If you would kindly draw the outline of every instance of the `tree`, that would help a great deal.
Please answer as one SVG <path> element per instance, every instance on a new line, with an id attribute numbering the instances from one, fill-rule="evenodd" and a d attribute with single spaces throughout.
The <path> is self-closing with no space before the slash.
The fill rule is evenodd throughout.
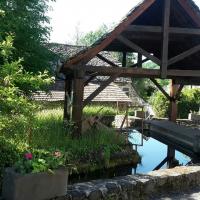
<path id="1" fill-rule="evenodd" d="M 48 3 L 55 0 L 25 0 L 27 1 L 21 0 L 0 0 L 0 9 L 5 11 L 5 16 L 0 21 L 0 32 L 4 40 L 9 33 L 15 36 L 13 43 L 15 49 L 12 56 L 16 59 L 23 56 L 23 60 L 21 62 L 27 71 L 37 72 L 38 71 L 42 71 L 45 69 L 50 69 L 50 62 L 49 62 L 52 58 L 52 54 L 45 48 L 45 44 L 47 43 L 49 36 L 51 28 L 49 26 L 49 18 L 46 14 L 50 8 Z"/>
<path id="2" fill-rule="evenodd" d="M 94 43 L 104 35 L 108 32 L 109 28 L 104 24 L 102 25 L 95 31 L 91 31 L 87 33 L 79 38 L 78 39 L 77 37 L 78 41 L 76 40 L 77 45 L 90 46 Z"/>
<path id="3" fill-rule="evenodd" d="M 18 120 L 23 120 L 25 126 L 30 126 L 33 118 L 36 111 L 36 104 L 29 98 L 32 93 L 38 90 L 44 90 L 53 80 L 48 76 L 47 72 L 41 73 L 34 75 L 33 73 L 24 71 L 24 70 L 21 64 L 22 59 L 14 60 L 12 58 L 12 53 L 14 49 L 13 46 L 13 40 L 12 36 L 7 36 L 5 40 L 0 41 L 0 57 L 1 61 L 0 68 L 0 130 L 2 133 L 5 128 L 9 127 L 9 124 L 16 124 Z"/>

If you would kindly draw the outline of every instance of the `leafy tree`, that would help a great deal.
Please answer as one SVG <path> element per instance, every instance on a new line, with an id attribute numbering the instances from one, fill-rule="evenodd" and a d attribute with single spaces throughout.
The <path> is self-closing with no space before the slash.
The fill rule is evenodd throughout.
<path id="1" fill-rule="evenodd" d="M 44 90 L 53 80 L 48 76 L 47 72 L 41 73 L 34 75 L 30 72 L 26 72 L 21 65 L 22 59 L 14 60 L 12 58 L 12 52 L 14 51 L 13 44 L 13 37 L 8 35 L 4 41 L 0 41 L 0 57 L 1 61 L 0 68 L 0 129 L 1 131 L 10 126 L 8 124 L 16 124 L 18 120 L 23 120 L 25 126 L 30 127 L 37 107 L 30 99 L 30 94 L 38 90 Z"/>
<path id="2" fill-rule="evenodd" d="M 0 0 L 0 9 L 5 10 L 5 16 L 0 21 L 0 30 L 1 36 L 5 39 L 8 34 L 12 34 L 15 36 L 13 44 L 15 48 L 13 52 L 13 57 L 16 59 L 23 57 L 21 63 L 27 71 L 37 72 L 38 71 L 42 71 L 47 68 L 50 69 L 50 64 L 49 62 L 52 58 L 52 54 L 45 48 L 45 44 L 48 40 L 51 28 L 49 26 L 49 18 L 46 14 L 50 8 L 48 3 L 55 0 L 25 0 L 27 1 L 21 0 Z"/>
<path id="3" fill-rule="evenodd" d="M 107 27 L 104 23 L 103 25 L 99 27 L 96 31 L 91 31 L 87 33 L 80 38 L 79 39 L 78 37 L 79 41 L 76 41 L 77 45 L 89 46 L 93 44 L 94 43 L 105 34 L 107 33 L 109 29 L 108 26 Z"/>

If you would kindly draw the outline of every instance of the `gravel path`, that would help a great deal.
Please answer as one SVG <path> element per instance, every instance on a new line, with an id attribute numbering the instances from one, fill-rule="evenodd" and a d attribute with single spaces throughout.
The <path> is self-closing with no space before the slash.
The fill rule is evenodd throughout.
<path id="1" fill-rule="evenodd" d="M 164 195 L 159 197 L 155 197 L 150 200 L 200 200 L 200 188 L 195 188 L 195 189 L 188 191 L 187 191 L 180 193 L 172 193 L 168 195 Z"/>

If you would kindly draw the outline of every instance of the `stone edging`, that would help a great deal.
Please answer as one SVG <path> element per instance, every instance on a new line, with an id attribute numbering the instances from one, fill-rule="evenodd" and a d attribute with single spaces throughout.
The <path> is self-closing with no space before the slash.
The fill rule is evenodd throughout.
<path id="1" fill-rule="evenodd" d="M 200 185 L 200 166 L 190 166 L 186 167 L 177 167 L 173 169 L 169 169 L 154 171 L 146 175 L 132 175 L 121 177 L 117 177 L 113 179 L 101 180 L 97 180 L 89 182 L 75 184 L 68 187 L 68 192 L 66 196 L 62 197 L 56 198 L 56 200 L 134 200 L 132 199 L 144 200 L 155 195 L 161 194 L 169 192 L 175 192 L 182 191 L 191 187 L 195 187 Z"/>

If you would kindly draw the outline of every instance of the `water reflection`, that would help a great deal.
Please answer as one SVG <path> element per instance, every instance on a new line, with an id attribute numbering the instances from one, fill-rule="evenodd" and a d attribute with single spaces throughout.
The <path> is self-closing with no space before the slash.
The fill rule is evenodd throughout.
<path id="1" fill-rule="evenodd" d="M 131 130 L 129 137 L 129 141 L 133 144 L 137 146 L 137 150 L 139 154 L 141 157 L 141 164 L 138 164 L 137 169 L 133 169 L 132 171 L 133 175 L 135 172 L 138 173 L 146 173 L 151 171 L 166 157 L 167 153 L 167 146 L 164 144 L 152 138 L 149 138 L 145 137 L 142 143 L 142 135 L 138 131 L 134 130 L 132 132 Z M 185 165 L 191 160 L 190 158 L 181 153 L 177 151 L 176 152 L 176 158 L 179 162 L 180 164 Z M 166 168 L 166 165 L 165 165 L 161 168 Z"/>

